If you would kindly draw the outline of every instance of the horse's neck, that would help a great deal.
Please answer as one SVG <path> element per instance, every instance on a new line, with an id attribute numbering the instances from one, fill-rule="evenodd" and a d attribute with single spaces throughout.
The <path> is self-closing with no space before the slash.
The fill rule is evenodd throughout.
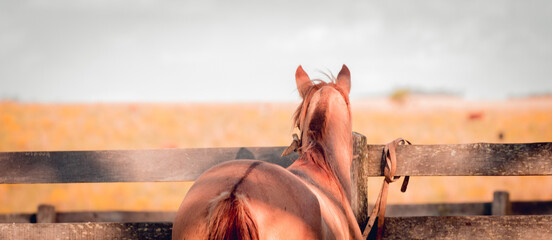
<path id="1" fill-rule="evenodd" d="M 325 141 L 319 142 L 313 145 L 318 147 L 312 147 L 306 150 L 303 154 L 289 169 L 295 172 L 294 170 L 301 172 L 300 177 L 306 177 L 318 182 L 315 184 L 320 188 L 324 188 L 326 192 L 334 194 L 336 198 L 346 201 L 350 201 L 351 191 L 350 169 L 352 156 L 352 137 L 344 137 L 339 140 L 330 138 Z"/>
<path id="2" fill-rule="evenodd" d="M 331 165 L 336 176 L 343 190 L 346 197 L 350 202 L 351 194 L 351 186 L 350 169 L 352 161 L 352 136 L 349 131 L 348 135 L 329 135 L 324 144 L 326 146 L 325 150 L 326 154 L 326 161 Z"/>

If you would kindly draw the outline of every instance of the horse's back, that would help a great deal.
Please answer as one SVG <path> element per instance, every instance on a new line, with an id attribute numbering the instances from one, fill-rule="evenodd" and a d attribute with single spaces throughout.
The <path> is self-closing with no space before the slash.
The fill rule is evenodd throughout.
<path id="1" fill-rule="evenodd" d="M 221 204 L 230 197 L 234 197 L 240 200 L 234 202 L 244 205 L 254 225 L 254 229 L 260 239 L 311 239 L 321 239 L 325 237 L 320 235 L 324 232 L 319 203 L 316 197 L 302 180 L 282 167 L 270 163 L 247 160 L 236 160 L 227 162 L 213 167 L 199 177 L 190 190 L 181 205 L 174 223 L 173 232 L 173 239 L 206 239 L 214 226 L 209 226 L 211 220 L 216 217 L 211 214 Z"/>

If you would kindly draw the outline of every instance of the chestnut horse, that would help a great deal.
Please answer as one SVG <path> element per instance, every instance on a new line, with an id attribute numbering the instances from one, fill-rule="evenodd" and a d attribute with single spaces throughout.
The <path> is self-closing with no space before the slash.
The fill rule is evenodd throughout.
<path id="1" fill-rule="evenodd" d="M 245 160 L 229 161 L 213 167 L 201 175 L 191 188 L 179 208 L 173 227 L 173 239 L 361 239 L 362 235 L 350 205 L 351 191 L 350 169 L 352 161 L 352 137 L 351 114 L 349 103 L 350 72 L 344 64 L 336 79 L 331 79 L 330 83 L 320 81 L 315 84 L 304 71 L 300 65 L 296 72 L 296 85 L 303 100 L 295 114 L 295 122 L 301 133 L 301 138 L 298 148 L 300 156 L 293 164 L 286 169 L 274 164 L 259 161 Z"/>

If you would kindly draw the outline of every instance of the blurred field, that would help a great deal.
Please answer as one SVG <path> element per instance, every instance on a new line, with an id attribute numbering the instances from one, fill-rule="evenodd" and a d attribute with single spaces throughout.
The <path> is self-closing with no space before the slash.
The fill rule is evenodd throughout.
<path id="1" fill-rule="evenodd" d="M 194 104 L 34 104 L 5 101 L 0 103 L 0 151 L 88 150 L 251 146 L 268 146 L 287 145 L 291 139 L 291 116 L 298 103 Z M 407 96 L 397 100 L 384 99 L 352 100 L 353 128 L 367 137 L 369 143 L 382 144 L 401 136 L 417 144 L 435 144 L 481 142 L 529 142 L 552 141 L 552 97 L 517 99 L 498 102 L 486 101 L 472 102 L 453 97 L 431 96 Z M 176 210 L 190 185 L 186 183 L 129 183 L 0 185 L 0 212 L 34 212 L 38 204 L 45 203 L 52 204 L 60 211 L 95 210 Z M 552 177 L 413 177 L 410 182 L 408 191 L 402 195 L 399 190 L 399 184 L 391 184 L 389 203 L 462 202 L 490 201 L 494 190 L 510 190 L 512 200 L 552 200 Z M 381 182 L 380 177 L 370 181 L 371 193 L 370 199 L 374 201 Z"/>

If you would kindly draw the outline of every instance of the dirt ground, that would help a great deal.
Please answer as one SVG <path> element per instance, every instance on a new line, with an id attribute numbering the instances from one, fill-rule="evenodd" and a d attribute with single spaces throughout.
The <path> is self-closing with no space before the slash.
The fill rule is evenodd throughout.
<path id="1" fill-rule="evenodd" d="M 133 149 L 256 146 L 284 146 L 291 140 L 291 116 L 298 103 L 252 103 L 150 104 L 146 103 L 128 104 L 41 104 L 0 101 L 0 151 L 35 151 Z M 448 96 L 409 96 L 393 100 L 387 98 L 352 100 L 353 120 L 353 130 L 365 135 L 371 144 L 382 144 L 399 137 L 409 139 L 415 144 L 445 144 L 479 142 L 552 142 L 552 97 L 541 97 L 512 99 L 504 101 L 470 101 Z M 177 209 L 191 182 L 174 183 L 113 183 L 91 184 L 32 184 L 0 185 L 0 212 L 34 212 L 39 204 L 45 203 L 54 205 L 58 211 L 101 210 L 156 210 L 173 211 Z M 552 177 L 412 177 L 407 193 L 400 193 L 398 184 L 391 184 L 389 203 L 418 203 L 491 201 L 493 190 L 508 190 L 513 201 L 552 200 Z M 370 199 L 374 202 L 382 180 L 376 177 L 370 180 Z"/>

